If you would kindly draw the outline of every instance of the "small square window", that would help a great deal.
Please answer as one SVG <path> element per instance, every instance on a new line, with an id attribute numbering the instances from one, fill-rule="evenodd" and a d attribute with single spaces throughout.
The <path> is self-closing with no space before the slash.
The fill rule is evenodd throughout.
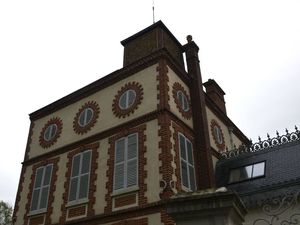
<path id="1" fill-rule="evenodd" d="M 256 178 L 261 177 L 265 175 L 265 162 L 259 162 L 261 163 L 257 163 L 241 167 L 234 169 L 233 168 L 230 172 L 229 180 L 229 183 L 232 183 L 239 182 Z"/>

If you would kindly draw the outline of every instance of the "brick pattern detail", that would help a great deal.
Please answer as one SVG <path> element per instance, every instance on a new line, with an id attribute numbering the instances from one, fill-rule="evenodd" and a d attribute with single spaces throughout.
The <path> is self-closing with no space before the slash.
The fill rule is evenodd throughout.
<path id="1" fill-rule="evenodd" d="M 60 224 L 64 224 L 66 220 L 67 208 L 66 206 L 68 202 L 69 189 L 70 177 L 71 177 L 72 163 L 73 157 L 77 154 L 86 150 L 92 150 L 91 168 L 90 173 L 90 180 L 89 187 L 88 200 L 89 198 L 87 209 L 87 217 L 89 218 L 95 215 L 95 210 L 94 212 L 93 206 L 95 202 L 96 181 L 97 177 L 96 170 L 98 166 L 97 162 L 98 156 L 99 155 L 97 150 L 99 146 L 99 143 L 92 143 L 94 144 L 90 144 L 82 146 L 75 150 L 68 153 L 67 172 L 66 170 L 65 177 L 64 190 L 63 199 L 63 203 L 61 206 L 61 210 L 62 214 L 60 218 Z"/>
<path id="2" fill-rule="evenodd" d="M 141 126 L 125 129 L 124 129 L 119 133 L 109 139 L 110 146 L 108 150 L 109 159 L 107 161 L 107 167 L 108 169 L 106 173 L 107 178 L 106 188 L 108 192 L 105 197 L 106 203 L 105 210 L 104 208 L 105 213 L 112 213 L 112 199 L 111 195 L 113 192 L 114 165 L 115 153 L 115 143 L 117 139 L 127 136 L 132 133 L 138 133 L 138 176 L 139 174 L 138 181 L 138 188 L 139 186 L 138 195 L 138 205 L 142 207 L 147 204 L 147 199 L 145 193 L 147 190 L 147 186 L 145 181 L 147 176 L 147 171 L 145 170 L 145 166 L 147 162 L 145 156 L 146 150 L 147 150 L 145 145 L 146 137 L 144 133 L 146 129 L 146 124 L 139 125 Z"/>
<path id="3" fill-rule="evenodd" d="M 73 207 L 68 209 L 68 218 L 71 218 L 85 215 L 86 213 L 86 205 L 81 205 L 83 206 Z"/>
<path id="4" fill-rule="evenodd" d="M 221 152 L 225 150 L 225 141 L 223 132 L 220 126 L 217 121 L 213 119 L 212 121 L 211 119 L 210 127 L 212 136 L 217 147 L 220 153 Z M 220 143 L 218 142 L 215 132 L 214 128 L 217 127 L 220 131 L 222 138 L 222 142 Z"/>
<path id="5" fill-rule="evenodd" d="M 163 175 L 162 176 L 163 184 L 162 181 L 160 185 L 166 185 L 160 195 L 161 199 L 166 199 L 170 197 L 174 194 L 172 189 L 169 184 L 172 180 L 172 176 L 174 172 L 174 170 L 172 166 L 173 157 L 171 152 L 172 148 L 171 139 L 171 131 L 170 129 L 171 125 L 171 121 L 168 115 L 167 114 L 163 114 L 158 116 L 158 123 L 159 127 L 158 134 L 160 138 L 159 145 L 160 152 L 159 157 L 160 162 L 161 160 L 161 165 L 159 168 L 159 173 Z"/>
<path id="6" fill-rule="evenodd" d="M 165 225 L 175 225 L 175 223 L 173 219 L 168 215 L 165 209 L 164 209 L 162 210 L 161 211 L 161 222 Z"/>
<path id="7" fill-rule="evenodd" d="M 73 128 L 76 134 L 81 134 L 81 135 L 88 132 L 95 124 L 96 123 L 99 116 L 100 110 L 99 105 L 94 101 L 89 101 L 83 105 L 76 114 L 73 121 Z M 83 127 L 79 125 L 79 118 L 81 113 L 88 108 L 89 108 L 93 110 L 93 116 L 90 122 Z"/>
<path id="8" fill-rule="evenodd" d="M 44 224 L 44 215 L 39 215 L 41 216 L 38 216 L 30 218 L 29 223 L 29 225 L 39 225 Z"/>
<path id="9" fill-rule="evenodd" d="M 111 225 L 148 225 L 148 218 L 140 218 L 142 219 L 129 220 L 125 220 L 117 222 L 118 223 L 114 223 Z"/>
<path id="10" fill-rule="evenodd" d="M 46 123 L 42 129 L 41 133 L 40 134 L 39 141 L 40 145 L 44 148 L 48 148 L 53 145 L 53 144 L 57 142 L 57 140 L 60 136 L 62 131 L 62 127 L 63 125 L 62 120 L 58 117 L 53 117 Z M 50 124 L 55 124 L 57 125 L 57 129 L 55 135 L 52 139 L 48 141 L 44 139 L 44 136 L 45 132 L 49 125 L 52 125 Z"/>
<path id="11" fill-rule="evenodd" d="M 157 98 L 159 101 L 158 106 L 158 110 L 163 109 L 170 109 L 170 107 L 169 103 L 170 97 L 168 93 L 169 91 L 169 86 L 168 84 L 169 80 L 168 73 L 168 69 L 167 64 L 165 59 L 161 59 L 160 61 L 159 59 L 159 65 L 157 66 L 156 71 L 158 72 L 157 77 L 158 84 L 157 87 L 158 92 L 157 97 Z"/>
<path id="12" fill-rule="evenodd" d="M 136 194 L 133 194 L 129 195 L 118 197 L 117 196 L 114 200 L 115 205 L 114 203 L 115 208 L 124 206 L 134 204 L 136 203 Z"/>
<path id="13" fill-rule="evenodd" d="M 187 119 L 191 119 L 192 116 L 191 103 L 189 95 L 188 96 L 187 92 L 180 83 L 176 82 L 173 85 L 173 91 L 172 89 L 173 99 L 175 103 L 177 108 L 183 117 Z M 184 110 L 181 105 L 177 96 L 178 91 L 182 91 L 182 93 L 186 96 L 189 107 L 187 111 Z"/>
<path id="14" fill-rule="evenodd" d="M 177 124 L 174 122 L 172 122 L 172 126 L 174 130 L 173 136 L 174 142 L 175 157 L 175 161 L 176 167 L 175 172 L 177 179 L 176 185 L 176 189 L 180 191 L 183 191 L 181 183 L 181 169 L 180 156 L 179 139 L 178 134 L 179 132 L 183 134 L 184 136 L 190 140 L 193 146 L 194 165 L 196 181 L 198 187 L 198 173 L 197 175 L 198 168 L 196 163 L 195 162 L 195 149 L 194 136 L 190 131 L 190 130 L 183 126 L 181 126 Z"/>
<path id="15" fill-rule="evenodd" d="M 112 110 L 115 116 L 120 118 L 122 117 L 124 118 L 132 113 L 137 109 L 139 104 L 141 104 L 141 102 L 143 98 L 143 89 L 141 85 L 137 82 L 128 82 L 130 83 L 126 83 L 118 92 L 115 97 L 113 101 L 112 108 Z M 136 94 L 136 97 L 134 102 L 129 108 L 125 109 L 121 109 L 119 106 L 119 100 L 123 93 L 124 93 L 128 90 L 134 90 Z"/>
<path id="16" fill-rule="evenodd" d="M 45 166 L 49 164 L 53 164 L 52 174 L 49 192 L 47 210 L 45 213 L 45 223 L 43 224 L 47 225 L 51 224 L 51 219 L 50 217 L 53 211 L 53 207 L 52 204 L 54 200 L 54 195 L 56 188 L 58 165 L 59 158 L 57 157 L 58 158 L 47 159 L 39 163 L 34 165 L 32 168 L 31 181 L 30 180 L 29 190 L 30 190 L 27 196 L 26 211 L 24 218 L 25 224 L 29 223 L 28 222 L 28 219 L 31 219 L 30 216 L 26 216 L 29 214 L 31 205 L 31 201 L 33 192 L 34 183 L 36 174 L 36 170 L 40 167 Z"/>

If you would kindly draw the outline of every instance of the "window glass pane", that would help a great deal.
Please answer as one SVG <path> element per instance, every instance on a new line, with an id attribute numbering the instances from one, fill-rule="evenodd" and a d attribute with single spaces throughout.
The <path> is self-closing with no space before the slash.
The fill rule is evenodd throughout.
<path id="1" fill-rule="evenodd" d="M 50 139 L 51 125 L 47 127 L 44 134 L 44 138 L 46 141 L 50 140 Z"/>
<path id="2" fill-rule="evenodd" d="M 127 165 L 127 187 L 133 186 L 137 184 L 137 159 L 133 159 L 135 160 L 130 160 Z"/>
<path id="3" fill-rule="evenodd" d="M 48 185 L 50 184 L 52 169 L 52 165 L 48 165 L 45 169 L 45 172 L 43 185 Z"/>
<path id="4" fill-rule="evenodd" d="M 186 155 L 185 142 L 185 138 L 181 135 L 179 135 L 180 148 L 181 158 L 182 158 L 186 160 Z"/>
<path id="5" fill-rule="evenodd" d="M 183 93 L 180 91 L 177 92 L 177 96 L 179 103 L 179 104 L 182 108 L 183 102 L 183 98 L 182 100 L 183 96 Z"/>
<path id="6" fill-rule="evenodd" d="M 40 205 L 39 209 L 43 209 L 47 208 L 47 202 L 48 198 L 49 186 L 42 188 L 41 194 L 41 198 Z"/>
<path id="7" fill-rule="evenodd" d="M 136 94 L 134 90 L 129 90 L 128 93 L 128 106 L 129 108 L 132 104 L 133 105 L 134 102 L 136 97 Z"/>
<path id="8" fill-rule="evenodd" d="M 187 98 L 183 93 L 182 97 L 183 95 L 183 109 L 184 111 L 188 111 L 189 107 L 187 99 Z"/>
<path id="9" fill-rule="evenodd" d="M 190 185 L 190 189 L 194 191 L 196 188 L 195 180 L 194 167 L 190 166 L 189 167 L 189 171 Z"/>
<path id="10" fill-rule="evenodd" d="M 85 124 L 88 124 L 91 120 L 93 116 L 93 110 L 91 108 L 87 108 L 86 111 L 86 115 Z"/>
<path id="11" fill-rule="evenodd" d="M 194 164 L 193 159 L 192 146 L 191 142 L 187 140 L 186 142 L 187 146 L 188 161 L 189 163 L 193 165 Z"/>
<path id="12" fill-rule="evenodd" d="M 44 168 L 45 167 L 40 167 L 42 168 L 37 169 L 35 181 L 35 188 L 41 187 L 42 179 Z"/>
<path id="13" fill-rule="evenodd" d="M 79 195 L 79 199 L 86 198 L 87 198 L 88 194 L 88 186 L 89 174 L 88 174 L 81 176 L 80 181 Z"/>
<path id="14" fill-rule="evenodd" d="M 37 210 L 38 208 L 38 202 L 40 191 L 40 189 L 36 189 L 38 190 L 34 190 L 33 193 L 32 200 L 31 211 Z"/>
<path id="15" fill-rule="evenodd" d="M 116 163 L 123 162 L 124 160 L 125 143 L 125 139 L 121 139 L 117 141 L 116 144 L 116 156 L 115 154 Z"/>
<path id="16" fill-rule="evenodd" d="M 182 182 L 183 186 L 187 187 L 188 188 L 189 188 L 188 177 L 187 165 L 186 162 L 185 163 L 182 159 L 181 161 L 181 166 Z"/>
<path id="17" fill-rule="evenodd" d="M 252 170 L 252 165 L 248 166 L 245 167 L 241 168 L 240 169 L 240 179 L 239 179 L 240 181 L 243 180 L 251 178 Z"/>
<path id="18" fill-rule="evenodd" d="M 51 134 L 49 138 L 50 139 L 54 138 L 55 135 L 57 131 L 57 125 L 55 124 L 50 125 L 51 127 Z"/>
<path id="19" fill-rule="evenodd" d="M 90 165 L 91 151 L 87 151 L 83 153 L 82 158 L 82 163 L 81 168 L 82 166 L 81 173 L 81 174 L 88 173 L 89 173 L 90 169 Z"/>
<path id="20" fill-rule="evenodd" d="M 115 166 L 114 181 L 114 190 L 120 189 L 124 187 L 124 163 L 120 164 Z"/>
<path id="21" fill-rule="evenodd" d="M 252 177 L 254 177 L 263 176 L 265 172 L 265 164 L 263 161 L 262 163 L 254 164 L 253 167 L 253 173 Z"/>
<path id="22" fill-rule="evenodd" d="M 126 106 L 127 92 L 124 92 L 121 96 L 119 100 L 119 105 L 121 109 L 126 109 L 127 107 Z"/>
<path id="23" fill-rule="evenodd" d="M 73 159 L 72 172 L 72 177 L 80 175 L 79 174 L 80 159 L 80 155 L 76 155 L 76 157 L 75 155 Z"/>
<path id="24" fill-rule="evenodd" d="M 232 182 L 236 182 L 240 180 L 240 169 L 235 169 L 230 171 L 230 176 L 229 180 L 230 184 Z"/>
<path id="25" fill-rule="evenodd" d="M 71 201 L 76 200 L 76 196 L 78 183 L 78 177 L 74 178 L 72 178 L 70 182 L 70 186 L 69 201 Z"/>
<path id="26" fill-rule="evenodd" d="M 78 122 L 80 126 L 83 126 L 81 127 L 85 126 L 85 110 L 81 112 L 79 118 Z"/>

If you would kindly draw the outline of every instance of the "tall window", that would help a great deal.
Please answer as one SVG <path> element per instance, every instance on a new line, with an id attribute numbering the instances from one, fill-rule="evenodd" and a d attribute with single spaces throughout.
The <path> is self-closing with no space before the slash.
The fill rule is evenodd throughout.
<path id="1" fill-rule="evenodd" d="M 43 211 L 47 209 L 49 191 L 50 187 L 51 178 L 53 165 L 51 164 L 41 167 L 39 167 L 36 171 L 35 181 L 33 191 L 31 206 L 31 210 L 32 212 L 37 211 Z"/>
<path id="2" fill-rule="evenodd" d="M 138 179 L 138 148 L 137 143 L 138 137 L 137 133 L 135 133 L 123 138 L 117 140 L 115 144 L 115 154 L 114 177 L 114 190 L 118 190 L 128 188 L 137 185 Z"/>
<path id="3" fill-rule="evenodd" d="M 72 168 L 72 172 L 70 180 L 69 202 L 73 202 L 75 203 L 79 201 L 84 200 L 88 198 L 89 182 L 90 173 L 91 155 L 92 154 L 91 150 L 87 150 L 89 151 L 85 151 L 78 154 L 73 157 Z"/>
<path id="4" fill-rule="evenodd" d="M 179 133 L 179 139 L 181 168 L 181 175 L 182 185 L 190 190 L 194 190 L 196 189 L 195 176 L 194 168 L 193 151 L 192 144 L 183 134 Z"/>

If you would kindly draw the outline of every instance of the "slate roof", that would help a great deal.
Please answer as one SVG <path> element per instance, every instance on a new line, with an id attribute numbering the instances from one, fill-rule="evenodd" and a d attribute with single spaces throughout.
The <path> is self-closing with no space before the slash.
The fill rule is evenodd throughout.
<path id="1" fill-rule="evenodd" d="M 218 162 L 216 166 L 216 179 L 218 187 L 226 187 L 230 190 L 236 191 L 242 198 L 248 207 L 254 206 L 268 199 L 275 198 L 290 191 L 296 190 L 300 190 L 300 140 L 296 140 L 288 143 L 265 149 L 255 152 L 248 152 L 229 159 L 223 159 Z M 228 184 L 229 178 L 230 170 L 236 168 L 256 163 L 265 161 L 265 176 L 263 177 L 253 179 L 244 181 L 238 183 Z"/>

